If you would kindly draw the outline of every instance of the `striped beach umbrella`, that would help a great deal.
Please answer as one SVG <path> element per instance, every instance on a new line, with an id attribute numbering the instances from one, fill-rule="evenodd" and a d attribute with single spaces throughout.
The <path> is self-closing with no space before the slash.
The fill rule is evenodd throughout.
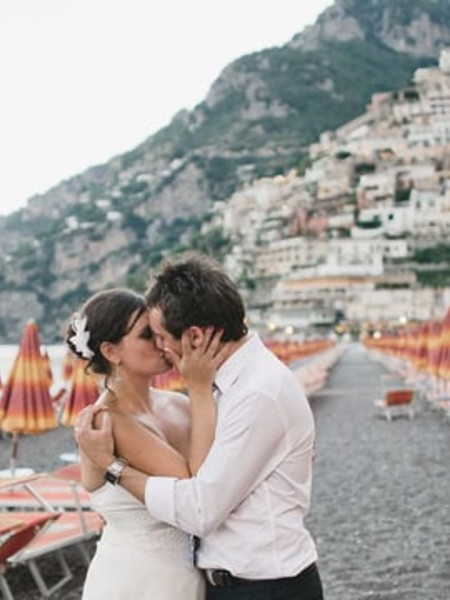
<path id="1" fill-rule="evenodd" d="M 449 380 L 450 378 L 450 307 L 441 323 L 441 336 L 439 342 L 439 349 L 437 359 L 437 364 L 435 372 L 438 377 L 442 379 Z"/>
<path id="2" fill-rule="evenodd" d="M 42 354 L 42 358 L 44 366 L 44 370 L 47 376 L 47 378 L 48 386 L 51 387 L 53 383 L 53 373 L 51 363 L 51 361 L 47 350 L 44 350 Z"/>
<path id="3" fill-rule="evenodd" d="M 85 369 L 87 362 L 76 357 L 73 362 L 73 369 L 70 388 L 65 399 L 61 419 L 61 423 L 68 427 L 73 426 L 76 418 L 83 408 L 95 402 L 99 395 L 99 388 L 95 377 Z"/>
<path id="4" fill-rule="evenodd" d="M 25 327 L 19 349 L 8 379 L 4 386 L 0 400 L 0 428 L 4 431 L 12 434 L 11 470 L 15 469 L 16 464 L 19 438 L 20 434 L 35 434 L 55 428 L 57 423 L 50 394 L 48 372 L 41 351 L 39 334 L 37 324 L 33 321 L 29 321 Z"/>
<path id="5" fill-rule="evenodd" d="M 66 382 L 71 381 L 74 369 L 74 365 L 76 358 L 68 349 L 65 355 L 63 364 L 62 369 L 62 379 Z"/>

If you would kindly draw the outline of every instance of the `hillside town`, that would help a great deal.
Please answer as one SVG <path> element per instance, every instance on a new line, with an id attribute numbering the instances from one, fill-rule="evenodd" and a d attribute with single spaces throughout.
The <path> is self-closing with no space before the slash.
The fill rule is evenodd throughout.
<path id="1" fill-rule="evenodd" d="M 278 177 L 255 178 L 255 162 L 236 164 L 238 186 L 219 201 L 209 194 L 207 176 L 198 168 L 198 157 L 171 160 L 166 166 L 139 149 L 55 187 L 46 194 L 31 197 L 25 209 L 4 220 L 0 244 L 2 252 L 0 263 L 0 338 L 11 343 L 16 340 L 22 328 L 24 312 L 41 322 L 44 339 L 59 340 L 70 310 L 92 293 L 118 284 L 144 289 L 150 271 L 165 255 L 196 247 L 224 260 L 226 268 L 243 290 L 252 326 L 298 337 L 329 333 L 360 335 L 361 331 L 377 332 L 409 322 L 441 318 L 450 302 L 450 246 L 446 243 L 450 220 L 450 47 L 441 50 L 438 66 L 410 71 L 411 82 L 399 89 L 393 77 L 391 90 L 374 94 L 364 113 L 332 130 L 324 131 L 316 142 L 307 147 L 298 142 L 298 160 L 291 172 L 277 169 Z M 216 158 L 219 175 L 225 163 L 223 158 Z"/>
<path id="2" fill-rule="evenodd" d="M 419 264 L 413 259 L 420 250 L 446 244 L 450 228 L 450 48 L 441 51 L 438 67 L 416 69 L 410 88 L 375 94 L 365 113 L 334 131 L 324 132 L 317 143 L 311 145 L 303 169 L 273 178 L 265 178 L 250 182 L 227 201 L 215 203 L 213 222 L 204 225 L 204 229 L 220 224 L 232 242 L 232 251 L 226 260 L 226 267 L 245 287 L 253 321 L 288 333 L 333 325 L 338 334 L 355 327 L 373 332 L 409 322 L 442 317 L 450 302 L 450 287 L 426 284 L 447 267 L 436 262 Z M 423 271 L 429 278 L 420 278 Z"/>

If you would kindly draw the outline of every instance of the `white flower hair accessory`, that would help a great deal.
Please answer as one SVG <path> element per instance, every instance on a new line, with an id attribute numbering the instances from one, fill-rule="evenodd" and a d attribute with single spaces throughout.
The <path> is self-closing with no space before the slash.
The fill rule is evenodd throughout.
<path id="1" fill-rule="evenodd" d="M 76 350 L 80 353 L 82 357 L 88 360 L 92 359 L 95 353 L 90 349 L 88 344 L 90 338 L 90 334 L 86 327 L 87 321 L 87 316 L 81 317 L 80 315 L 76 315 L 73 319 L 72 323 L 72 327 L 76 334 L 69 338 L 69 340 L 74 346 Z"/>

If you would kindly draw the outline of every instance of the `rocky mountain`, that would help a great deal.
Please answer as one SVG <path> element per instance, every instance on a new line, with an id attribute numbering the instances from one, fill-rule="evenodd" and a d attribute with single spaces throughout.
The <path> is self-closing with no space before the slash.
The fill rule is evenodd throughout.
<path id="1" fill-rule="evenodd" d="M 177 113 L 170 124 L 130 151 L 61 183 L 46 193 L 30 199 L 26 208 L 0 220 L 0 341 L 17 341 L 25 321 L 31 316 L 40 322 L 44 340 L 58 340 L 66 317 L 89 293 L 117 283 L 143 288 L 149 271 L 165 254 L 187 248 L 197 248 L 223 257 L 229 242 L 211 220 L 211 208 L 216 201 L 226 201 L 235 190 L 254 178 L 279 174 L 300 166 L 307 146 L 324 130 L 332 129 L 363 112 L 373 93 L 408 86 L 415 68 L 435 63 L 441 47 L 450 45 L 450 0 L 338 0 L 320 15 L 316 23 L 295 36 L 287 44 L 244 56 L 227 66 L 213 84 L 205 100 L 192 110 Z"/>

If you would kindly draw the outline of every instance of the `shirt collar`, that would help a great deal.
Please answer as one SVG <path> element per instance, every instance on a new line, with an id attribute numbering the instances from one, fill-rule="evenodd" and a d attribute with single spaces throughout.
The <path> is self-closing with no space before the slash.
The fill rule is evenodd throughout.
<path id="1" fill-rule="evenodd" d="M 256 333 L 250 333 L 243 345 L 238 348 L 223 364 L 218 370 L 215 380 L 215 386 L 219 391 L 222 396 L 233 384 L 247 365 L 257 347 L 263 345 L 261 340 Z"/>

